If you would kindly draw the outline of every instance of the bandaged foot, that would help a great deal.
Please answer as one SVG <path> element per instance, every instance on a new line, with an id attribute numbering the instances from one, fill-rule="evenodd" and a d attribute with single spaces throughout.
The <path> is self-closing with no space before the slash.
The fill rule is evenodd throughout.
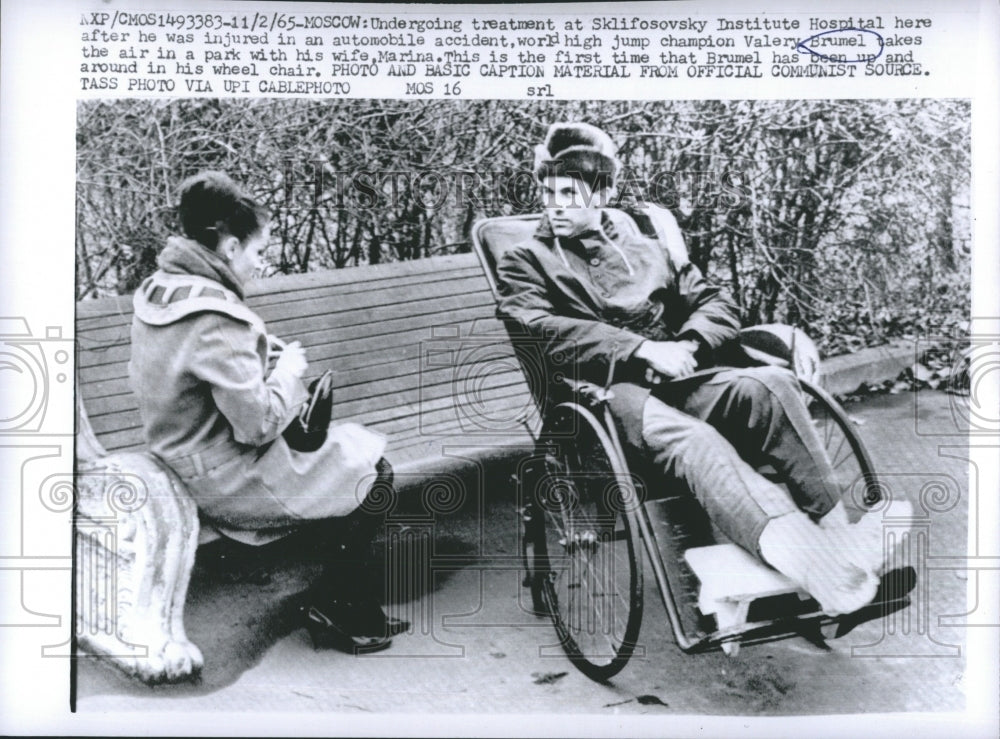
<path id="1" fill-rule="evenodd" d="M 796 512 L 772 519 L 763 530 L 759 542 L 760 552 L 766 562 L 799 585 L 818 601 L 824 612 L 830 615 L 839 615 L 856 611 L 872 601 L 878 589 L 879 579 L 874 570 L 857 563 L 869 564 L 872 554 L 871 527 L 840 526 L 827 529 L 814 524 L 804 513 Z"/>
<path id="2" fill-rule="evenodd" d="M 905 529 L 901 528 L 900 523 L 912 519 L 913 508 L 911 503 L 906 500 L 892 502 L 893 530 L 895 545 L 887 547 L 884 534 L 885 520 L 882 511 L 872 511 L 865 514 L 854 524 L 849 523 L 846 510 L 841 502 L 819 521 L 819 526 L 828 533 L 848 561 L 860 568 L 878 575 L 883 574 L 893 561 L 894 551 L 901 541 Z"/>

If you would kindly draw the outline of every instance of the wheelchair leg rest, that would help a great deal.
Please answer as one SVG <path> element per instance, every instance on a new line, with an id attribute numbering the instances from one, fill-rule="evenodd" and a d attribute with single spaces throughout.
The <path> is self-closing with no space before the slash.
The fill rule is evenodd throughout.
<path id="1" fill-rule="evenodd" d="M 735 657 L 739 654 L 740 644 L 737 640 L 723 642 L 721 646 L 724 653 L 730 658 Z"/>
<path id="2" fill-rule="evenodd" d="M 742 631 L 746 626 L 751 600 L 741 600 L 739 601 L 717 601 L 715 615 L 719 632 L 724 632 Z M 738 654 L 740 646 L 738 639 L 730 639 L 722 642 L 721 646 L 725 654 L 730 657 L 734 657 Z"/>

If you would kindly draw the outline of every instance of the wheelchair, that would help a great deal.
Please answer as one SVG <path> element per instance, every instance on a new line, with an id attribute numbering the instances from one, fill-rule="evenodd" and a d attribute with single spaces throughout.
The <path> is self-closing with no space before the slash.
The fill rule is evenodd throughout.
<path id="1" fill-rule="evenodd" d="M 644 608 L 644 574 L 651 573 L 678 646 L 686 653 L 719 647 L 732 657 L 743 644 L 801 631 L 804 621 L 823 627 L 839 622 L 822 614 L 817 603 L 792 582 L 725 539 L 687 490 L 649 491 L 640 460 L 628 459 L 610 413 L 608 388 L 566 378 L 561 399 L 547 397 L 546 380 L 538 377 L 548 358 L 532 354 L 533 346 L 518 325 L 505 326 L 541 417 L 533 432 L 539 451 L 523 464 L 518 479 L 523 529 L 520 546 L 535 614 L 551 618 L 564 653 L 579 670 L 595 681 L 606 681 L 624 668 L 636 650 Z M 859 512 L 872 507 L 884 496 L 870 458 L 845 412 L 825 390 L 799 377 L 805 401 L 844 494 L 845 504 Z M 483 218 L 472 225 L 472 243 L 495 297 L 499 298 L 495 265 L 504 251 L 528 240 L 536 229 L 540 215 Z M 774 336 L 768 329 L 747 329 L 741 340 L 771 355 Z M 905 593 L 890 596 L 879 593 L 869 618 L 906 605 Z M 651 233 L 636 219 L 636 231 L 652 237 Z M 779 484 L 773 471 L 759 470 Z"/>

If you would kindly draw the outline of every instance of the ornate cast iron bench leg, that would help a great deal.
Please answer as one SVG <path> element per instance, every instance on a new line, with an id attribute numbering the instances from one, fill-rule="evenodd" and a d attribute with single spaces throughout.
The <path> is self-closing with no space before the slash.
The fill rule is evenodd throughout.
<path id="1" fill-rule="evenodd" d="M 103 454 L 83 415 L 79 425 L 77 472 L 77 506 L 75 522 L 76 573 L 76 635 L 79 648 L 103 658 L 146 683 L 177 682 L 195 677 L 204 665 L 200 649 L 188 640 L 183 627 L 183 610 L 198 542 L 199 526 L 196 507 L 178 477 L 150 453 Z"/>

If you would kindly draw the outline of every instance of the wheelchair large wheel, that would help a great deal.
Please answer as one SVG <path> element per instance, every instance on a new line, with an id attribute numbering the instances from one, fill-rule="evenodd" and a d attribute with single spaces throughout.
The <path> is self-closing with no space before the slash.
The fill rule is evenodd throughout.
<path id="1" fill-rule="evenodd" d="M 816 430 L 833 468 L 836 482 L 846 494 L 845 504 L 856 509 L 866 509 L 881 501 L 884 492 L 872 465 L 871 459 L 855 430 L 854 425 L 842 408 L 826 391 L 801 379 L 800 384 L 807 397 L 807 405 Z"/>
<path id="2" fill-rule="evenodd" d="M 638 494 L 620 453 L 591 411 L 575 403 L 565 403 L 552 410 L 541 436 L 546 450 L 544 472 L 536 482 L 532 499 L 533 521 L 527 526 L 533 591 L 544 610 L 553 620 L 561 645 L 574 665 L 590 678 L 603 682 L 622 670 L 634 651 L 641 623 L 643 600 L 641 546 L 636 520 Z"/>

